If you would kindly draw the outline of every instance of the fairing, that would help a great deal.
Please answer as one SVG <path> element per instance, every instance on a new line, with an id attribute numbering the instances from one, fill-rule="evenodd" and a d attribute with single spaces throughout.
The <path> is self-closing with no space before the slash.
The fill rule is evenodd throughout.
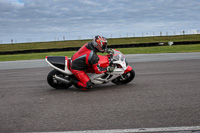
<path id="1" fill-rule="evenodd" d="M 114 53 L 113 54 L 113 63 L 120 65 L 124 72 L 127 68 L 126 60 L 124 56 L 120 51 L 113 49 Z"/>
<path id="2" fill-rule="evenodd" d="M 69 60 L 67 56 L 47 56 L 46 58 L 46 62 L 52 67 L 57 70 L 68 75 L 72 75 L 72 73 L 69 69 L 70 59 Z"/>
<path id="3" fill-rule="evenodd" d="M 109 61 L 108 57 L 100 55 L 98 55 L 99 59 L 98 64 L 100 64 L 100 67 L 104 67 L 105 68 L 109 66 Z"/>

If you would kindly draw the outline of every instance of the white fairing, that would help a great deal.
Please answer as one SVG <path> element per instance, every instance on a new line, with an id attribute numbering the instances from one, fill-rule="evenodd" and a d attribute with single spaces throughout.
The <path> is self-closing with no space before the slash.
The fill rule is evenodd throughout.
<path id="1" fill-rule="evenodd" d="M 127 67 L 124 56 L 121 54 L 119 54 L 119 60 L 113 62 L 114 64 L 118 64 L 122 67 L 124 71 L 128 68 Z"/>
<path id="2" fill-rule="evenodd" d="M 86 74 L 88 75 L 92 83 L 97 84 L 102 84 L 104 81 L 104 79 L 100 78 L 105 75 L 103 74 L 99 74 L 91 73 Z"/>
<path id="3" fill-rule="evenodd" d="M 69 75 L 74 75 L 72 73 L 68 68 L 68 60 L 65 60 L 65 72 Z"/>
<path id="4" fill-rule="evenodd" d="M 71 71 L 67 68 L 68 64 L 68 62 L 69 61 L 65 60 L 65 71 L 55 66 L 48 61 L 46 57 L 45 61 L 53 68 L 65 74 L 69 75 L 73 75 Z"/>
<path id="5" fill-rule="evenodd" d="M 88 73 L 88 75 L 92 83 L 97 84 L 101 84 L 109 82 L 115 79 L 123 74 L 125 70 L 122 68 L 118 68 L 116 66 L 113 72 L 107 72 L 106 74 L 102 73 L 104 74 L 100 74 Z M 103 77 L 105 78 L 102 78 Z"/>

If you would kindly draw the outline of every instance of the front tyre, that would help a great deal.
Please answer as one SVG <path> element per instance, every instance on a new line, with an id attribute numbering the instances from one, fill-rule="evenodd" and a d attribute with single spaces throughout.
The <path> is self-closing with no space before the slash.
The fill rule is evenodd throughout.
<path id="1" fill-rule="evenodd" d="M 63 83 L 55 79 L 55 75 L 56 75 L 65 79 L 66 80 L 70 80 L 70 77 L 66 76 L 60 72 L 56 70 L 52 70 L 51 73 L 50 71 L 47 77 L 47 81 L 50 86 L 56 89 L 65 89 L 69 88 L 72 84 L 71 83 L 65 84 L 67 83 Z"/>
<path id="2" fill-rule="evenodd" d="M 128 72 L 123 74 L 117 78 L 111 81 L 113 83 L 119 85 L 126 84 L 132 81 L 135 77 L 135 72 L 132 68 L 132 70 Z"/>

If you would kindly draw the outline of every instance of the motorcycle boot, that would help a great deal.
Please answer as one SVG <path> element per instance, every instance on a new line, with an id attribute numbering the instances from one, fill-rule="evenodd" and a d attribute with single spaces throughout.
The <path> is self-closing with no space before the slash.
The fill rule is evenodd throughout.
<path id="1" fill-rule="evenodd" d="M 76 87 L 81 90 L 86 91 L 90 90 L 91 89 L 93 84 L 92 83 L 90 79 L 86 84 L 85 84 L 79 81 L 78 82 L 78 78 L 77 80 L 74 76 L 73 78 L 71 78 L 70 82 Z"/>
<path id="2" fill-rule="evenodd" d="M 93 84 L 90 79 L 86 84 L 86 87 L 85 87 L 80 90 L 84 91 L 87 91 L 91 89 Z"/>

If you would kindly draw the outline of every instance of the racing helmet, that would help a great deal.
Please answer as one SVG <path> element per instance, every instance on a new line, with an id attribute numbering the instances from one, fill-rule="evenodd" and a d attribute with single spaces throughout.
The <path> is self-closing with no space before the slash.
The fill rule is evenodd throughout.
<path id="1" fill-rule="evenodd" d="M 97 35 L 98 36 L 95 36 L 92 42 L 93 42 L 93 46 L 99 51 L 101 52 L 105 52 L 105 51 L 107 48 L 107 41 L 105 37 Z"/>

